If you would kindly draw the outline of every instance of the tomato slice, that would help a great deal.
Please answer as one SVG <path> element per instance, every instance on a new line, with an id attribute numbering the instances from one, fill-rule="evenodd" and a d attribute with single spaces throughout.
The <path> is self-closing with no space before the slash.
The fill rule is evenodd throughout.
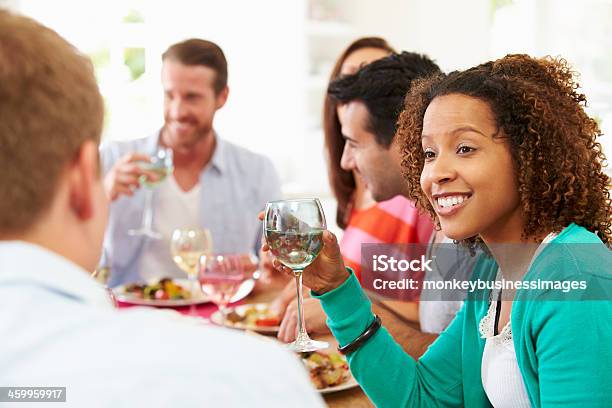
<path id="1" fill-rule="evenodd" d="M 261 318 L 256 320 L 255 323 L 258 326 L 262 326 L 269 327 L 278 326 L 280 323 L 279 319 L 275 317 L 270 317 L 268 318 Z"/>
<path id="2" fill-rule="evenodd" d="M 155 292 L 155 299 L 160 300 L 167 300 L 169 299 L 169 295 L 166 290 L 160 289 Z"/>

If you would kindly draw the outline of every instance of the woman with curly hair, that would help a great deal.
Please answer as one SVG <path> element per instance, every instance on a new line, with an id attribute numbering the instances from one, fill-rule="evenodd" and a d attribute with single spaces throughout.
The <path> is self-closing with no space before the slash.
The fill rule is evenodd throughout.
<path id="1" fill-rule="evenodd" d="M 404 153 L 405 176 L 413 199 L 432 215 L 445 235 L 470 247 L 481 246 L 492 257 L 481 259 L 471 279 L 493 285 L 497 280 L 518 282 L 515 293 L 494 285 L 470 294 L 456 318 L 418 361 L 405 354 L 371 312 L 371 305 L 352 274 L 344 268 L 333 233 L 324 233 L 324 247 L 316 261 L 304 271 L 304 281 L 321 300 L 330 327 L 346 354 L 354 376 L 374 403 L 380 406 L 493 406 L 497 407 L 550 406 L 608 406 L 612 390 L 612 301 L 612 255 L 606 244 L 612 240 L 609 179 L 602 171 L 605 159 L 597 139 L 601 135 L 597 123 L 585 113 L 586 97 L 578 92 L 572 71 L 564 60 L 537 59 L 524 55 L 511 55 L 467 70 L 425 79 L 410 88 L 396 133 Z M 573 292 L 539 284 L 547 281 L 564 285 L 570 282 Z"/>

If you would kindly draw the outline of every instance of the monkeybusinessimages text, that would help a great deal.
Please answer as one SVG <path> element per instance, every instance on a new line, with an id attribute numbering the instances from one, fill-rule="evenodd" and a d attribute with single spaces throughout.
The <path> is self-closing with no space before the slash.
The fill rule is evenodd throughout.
<path id="1" fill-rule="evenodd" d="M 373 280 L 373 288 L 377 290 L 416 290 L 420 289 L 427 290 L 458 290 L 472 292 L 479 290 L 519 290 L 523 289 L 536 290 L 553 290 L 565 293 L 575 290 L 584 290 L 588 287 L 586 281 L 531 280 L 527 281 L 520 280 L 516 281 L 503 279 L 492 281 L 476 279 L 472 280 L 457 279 L 437 280 L 423 280 L 406 277 L 390 279 L 379 277 Z M 417 259 L 400 259 L 387 255 L 373 255 L 372 260 L 372 272 L 384 274 L 398 273 L 394 276 L 405 276 L 410 272 L 433 272 L 432 265 L 433 259 L 428 259 L 423 254 Z"/>

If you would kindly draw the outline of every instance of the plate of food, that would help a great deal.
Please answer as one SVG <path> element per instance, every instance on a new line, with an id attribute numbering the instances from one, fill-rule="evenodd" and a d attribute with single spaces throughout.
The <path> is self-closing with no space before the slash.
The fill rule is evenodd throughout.
<path id="1" fill-rule="evenodd" d="M 224 324 L 222 312 L 218 311 L 212 314 L 210 320 L 217 325 L 223 325 L 237 329 L 250 330 L 262 333 L 274 333 L 278 332 L 280 324 L 280 319 L 275 313 L 270 310 L 268 303 L 259 303 L 257 304 L 246 304 L 228 308 L 227 317 Z"/>
<path id="2" fill-rule="evenodd" d="M 359 385 L 350 372 L 346 359 L 340 354 L 336 352 L 320 351 L 300 353 L 303 364 L 309 371 L 311 381 L 320 394 L 324 394 L 336 392 L 356 387 Z"/>
<path id="3" fill-rule="evenodd" d="M 134 283 L 122 285 L 113 288 L 113 293 L 118 301 L 139 305 L 152 306 L 164 306 L 173 307 L 204 303 L 209 301 L 205 294 L 199 291 L 194 295 L 190 290 L 191 286 L 191 282 L 186 279 L 163 278 L 145 283 Z"/>

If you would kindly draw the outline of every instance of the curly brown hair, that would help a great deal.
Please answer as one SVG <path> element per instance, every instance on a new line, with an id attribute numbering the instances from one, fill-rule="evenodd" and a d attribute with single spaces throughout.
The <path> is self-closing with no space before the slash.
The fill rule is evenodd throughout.
<path id="1" fill-rule="evenodd" d="M 424 157 L 421 147 L 421 136 L 425 111 L 435 97 L 452 94 L 460 94 L 484 100 L 490 106 L 497 126 L 507 137 L 515 167 L 521 207 L 526 219 L 522 238 L 528 239 L 550 231 L 558 232 L 570 224 L 575 223 L 597 234 L 604 243 L 611 243 L 611 202 L 609 190 L 610 180 L 603 170 L 607 163 L 598 139 L 602 134 L 596 121 L 588 116 L 584 109 L 587 101 L 585 95 L 578 92 L 579 84 L 566 60 L 552 57 L 534 58 L 527 55 L 508 55 L 498 60 L 488 62 L 467 70 L 429 77 L 414 83 L 405 100 L 405 108 L 399 118 L 397 136 L 402 148 L 404 175 L 409 185 L 410 198 L 414 200 L 434 218 L 439 230 L 439 222 L 432 207 L 420 186 L 420 177 L 424 164 Z M 479 237 L 472 237 L 461 242 L 473 248 L 481 241 Z"/>

